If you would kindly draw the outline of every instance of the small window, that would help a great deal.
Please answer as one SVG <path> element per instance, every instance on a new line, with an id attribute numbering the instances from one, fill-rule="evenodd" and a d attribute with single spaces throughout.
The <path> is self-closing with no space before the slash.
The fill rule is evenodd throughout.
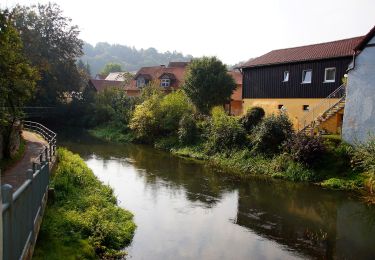
<path id="1" fill-rule="evenodd" d="M 289 71 L 284 71 L 283 82 L 285 82 L 289 81 Z"/>
<path id="2" fill-rule="evenodd" d="M 280 110 L 284 109 L 284 105 L 280 104 L 278 106 L 279 111 Z"/>
<path id="3" fill-rule="evenodd" d="M 308 105 L 303 105 L 303 111 L 309 111 L 310 110 L 310 106 Z"/>
<path id="4" fill-rule="evenodd" d="M 138 78 L 136 84 L 138 88 L 139 86 L 139 88 L 144 86 L 145 84 L 145 79 L 143 77 L 139 77 L 141 78 Z"/>
<path id="5" fill-rule="evenodd" d="M 164 87 L 169 87 L 170 85 L 170 79 L 161 79 L 161 86 Z"/>
<path id="6" fill-rule="evenodd" d="M 335 80 L 336 68 L 332 67 L 334 68 L 327 68 L 325 69 L 325 73 L 324 82 L 335 82 Z"/>
<path id="7" fill-rule="evenodd" d="M 303 70 L 302 75 L 302 83 L 311 83 L 312 75 L 312 70 Z"/>

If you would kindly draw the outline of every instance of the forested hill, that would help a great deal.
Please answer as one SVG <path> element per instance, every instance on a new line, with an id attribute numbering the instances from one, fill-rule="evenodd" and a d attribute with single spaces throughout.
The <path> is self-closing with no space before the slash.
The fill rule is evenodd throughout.
<path id="1" fill-rule="evenodd" d="M 100 42 L 94 46 L 86 42 L 83 47 L 84 54 L 81 58 L 84 63 L 88 62 L 93 76 L 100 72 L 108 62 L 121 64 L 123 69 L 130 72 L 135 71 L 144 66 L 152 66 L 164 64 L 166 65 L 170 61 L 188 61 L 193 57 L 190 55 L 184 56 L 183 54 L 175 51 L 171 52 L 168 51 L 163 53 L 159 52 L 154 48 L 142 49 L 137 49 L 123 45 L 115 44 L 111 44 L 104 42 Z"/>

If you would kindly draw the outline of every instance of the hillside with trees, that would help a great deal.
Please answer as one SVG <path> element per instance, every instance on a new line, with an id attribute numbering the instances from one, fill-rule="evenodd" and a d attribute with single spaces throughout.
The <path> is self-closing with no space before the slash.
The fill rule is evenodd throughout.
<path id="1" fill-rule="evenodd" d="M 168 51 L 163 53 L 158 51 L 154 48 L 142 49 L 136 49 L 136 48 L 118 44 L 110 44 L 106 42 L 100 42 L 94 46 L 88 43 L 84 43 L 83 48 L 84 55 L 81 58 L 84 63 L 88 63 L 90 65 L 91 73 L 93 76 L 100 72 L 107 63 L 116 63 L 120 64 L 123 70 L 130 71 L 136 71 L 140 68 L 146 66 L 152 66 L 164 64 L 168 64 L 169 61 L 188 61 L 192 59 L 192 55 L 184 55 L 181 53 L 174 51 L 172 52 Z"/>

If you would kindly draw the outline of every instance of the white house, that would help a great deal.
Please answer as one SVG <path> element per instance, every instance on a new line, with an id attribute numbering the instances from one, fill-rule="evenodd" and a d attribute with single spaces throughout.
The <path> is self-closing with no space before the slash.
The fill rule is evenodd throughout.
<path id="1" fill-rule="evenodd" d="M 366 142 L 371 134 L 375 137 L 375 25 L 370 32 L 365 37 L 355 48 L 353 61 L 348 70 L 347 94 L 344 115 L 342 132 L 344 140 L 352 144 L 358 142 Z"/>

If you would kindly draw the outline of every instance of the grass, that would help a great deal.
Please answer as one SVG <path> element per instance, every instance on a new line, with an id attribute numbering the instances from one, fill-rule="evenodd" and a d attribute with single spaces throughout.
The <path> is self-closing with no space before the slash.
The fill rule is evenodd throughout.
<path id="1" fill-rule="evenodd" d="M 126 253 L 122 249 L 131 242 L 136 226 L 133 220 L 133 215 L 129 212 L 117 206 L 113 191 L 109 186 L 102 184 L 79 156 L 63 148 L 58 148 L 58 164 L 53 176 L 51 184 L 55 191 L 55 195 L 54 202 L 50 200 L 46 210 L 33 257 L 35 259 L 114 259 L 123 257 Z"/>
<path id="2" fill-rule="evenodd" d="M 93 136 L 110 142 L 117 143 L 127 143 L 131 142 L 135 139 L 134 138 L 133 134 L 118 126 L 113 124 L 110 124 L 106 125 L 102 125 L 88 131 Z"/>
<path id="3" fill-rule="evenodd" d="M 16 154 L 11 158 L 7 158 L 0 161 L 0 168 L 2 172 L 3 172 L 10 168 L 23 158 L 26 148 L 26 144 L 25 140 L 21 137 L 20 142 L 20 146 Z"/>

